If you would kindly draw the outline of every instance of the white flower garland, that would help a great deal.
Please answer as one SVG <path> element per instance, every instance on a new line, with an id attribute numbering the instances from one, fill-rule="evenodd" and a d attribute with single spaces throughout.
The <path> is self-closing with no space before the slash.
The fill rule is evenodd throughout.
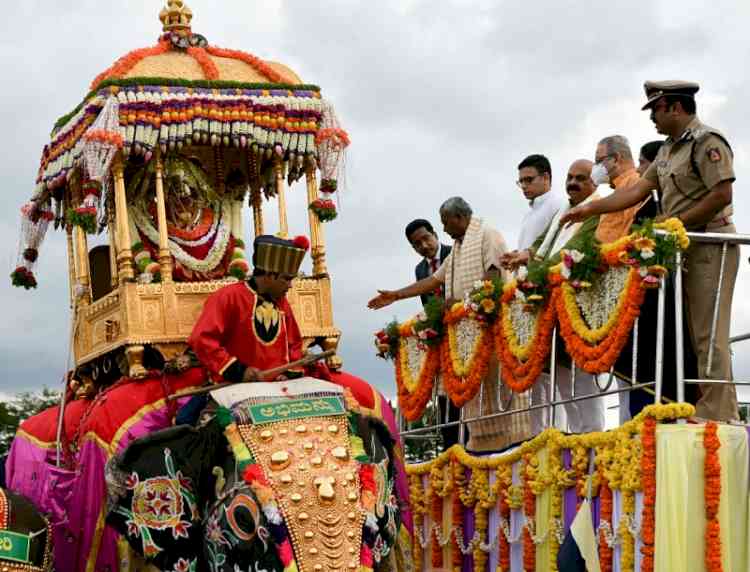
<path id="1" fill-rule="evenodd" d="M 589 328 L 597 329 L 605 325 L 616 308 L 622 291 L 627 283 L 630 267 L 626 266 L 611 267 L 603 274 L 597 277 L 589 288 L 578 290 L 575 295 L 577 303 Z"/>
<path id="2" fill-rule="evenodd" d="M 412 380 L 416 381 L 421 373 L 427 353 L 427 352 L 423 347 L 418 338 L 409 336 L 404 338 L 404 342 L 406 354 L 406 359 L 410 375 Z"/>
<path id="3" fill-rule="evenodd" d="M 190 247 L 200 246 L 210 241 L 215 236 L 220 224 L 221 219 L 224 218 L 224 214 L 225 210 L 222 204 L 218 208 L 220 212 L 215 212 L 210 229 L 204 236 L 196 240 L 190 240 L 182 239 L 176 236 L 169 239 L 180 245 Z"/>
<path id="4" fill-rule="evenodd" d="M 456 345 L 458 357 L 463 364 L 468 364 L 468 361 L 472 358 L 476 340 L 482 334 L 482 326 L 478 321 L 470 318 L 463 318 L 455 324 Z"/>
<path id="5" fill-rule="evenodd" d="M 216 216 L 219 220 L 214 243 L 205 258 L 201 260 L 190 255 L 186 252 L 171 237 L 168 241 L 170 253 L 182 266 L 196 272 L 209 272 L 215 269 L 224 257 L 229 241 L 230 229 L 221 216 Z M 148 215 L 138 206 L 134 206 L 129 209 L 130 216 L 139 230 L 144 233 L 149 240 L 155 244 L 159 245 L 159 232 L 153 225 Z"/>
<path id="6" fill-rule="evenodd" d="M 524 346 L 528 344 L 533 338 L 536 328 L 536 323 L 539 316 L 539 309 L 536 309 L 532 312 L 526 311 L 524 308 L 525 301 L 516 298 L 509 303 L 511 323 L 519 345 Z"/>

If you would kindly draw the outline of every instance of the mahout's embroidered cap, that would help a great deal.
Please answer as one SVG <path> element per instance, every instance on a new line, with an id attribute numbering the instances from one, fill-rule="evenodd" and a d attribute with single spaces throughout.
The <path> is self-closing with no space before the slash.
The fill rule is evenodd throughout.
<path id="1" fill-rule="evenodd" d="M 644 84 L 644 89 L 647 99 L 647 103 L 641 108 L 644 110 L 650 108 L 656 101 L 665 96 L 680 96 L 693 98 L 700 88 L 698 83 L 680 80 L 667 80 L 663 81 L 646 81 Z"/>
<path id="2" fill-rule="evenodd" d="M 281 274 L 296 275 L 299 271 L 300 266 L 309 247 L 309 240 L 304 236 L 298 236 L 292 239 L 286 239 L 271 235 L 259 235 L 254 242 L 254 254 L 253 258 L 255 267 L 266 272 L 272 272 Z"/>

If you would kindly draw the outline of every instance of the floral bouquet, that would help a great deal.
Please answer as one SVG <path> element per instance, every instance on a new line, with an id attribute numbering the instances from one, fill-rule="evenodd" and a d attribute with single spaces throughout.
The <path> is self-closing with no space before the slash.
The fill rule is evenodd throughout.
<path id="1" fill-rule="evenodd" d="M 336 192 L 337 188 L 337 179 L 322 179 L 319 190 L 324 193 L 328 195 L 332 194 L 332 193 Z"/>
<path id="2" fill-rule="evenodd" d="M 89 180 L 84 183 L 82 191 L 84 195 L 83 201 L 79 207 L 69 209 L 67 214 L 69 223 L 75 226 L 80 226 L 87 234 L 93 234 L 97 232 L 97 217 L 98 211 L 97 207 L 101 196 L 101 184 L 95 181 Z"/>
<path id="3" fill-rule="evenodd" d="M 443 334 L 443 320 L 445 309 L 444 301 L 440 298 L 434 296 L 429 299 L 422 312 L 419 313 L 412 322 L 411 326 L 414 333 L 419 339 L 421 344 L 430 347 L 439 345 Z"/>
<path id="4" fill-rule="evenodd" d="M 18 266 L 11 274 L 11 278 L 13 286 L 18 287 L 22 287 L 28 290 L 37 287 L 37 282 L 32 272 L 24 266 Z"/>
<path id="5" fill-rule="evenodd" d="M 612 265 L 627 265 L 637 269 L 642 279 L 642 285 L 647 288 L 658 288 L 662 277 L 674 268 L 674 261 L 677 250 L 685 250 L 689 245 L 689 239 L 680 220 L 676 218 L 671 218 L 661 223 L 655 223 L 649 220 L 639 227 L 635 227 L 632 233 L 613 243 L 602 247 L 603 259 Z M 665 230 L 670 234 L 664 235 L 657 235 L 655 230 Z"/>
<path id="6" fill-rule="evenodd" d="M 567 281 L 574 289 L 579 290 L 586 289 L 591 287 L 594 274 L 601 273 L 607 269 L 602 266 L 601 258 L 597 242 L 591 242 L 584 245 L 580 249 L 561 250 L 561 262 L 559 266 L 559 272 L 562 278 Z"/>
<path id="7" fill-rule="evenodd" d="M 400 333 L 400 328 L 397 321 L 393 320 L 382 329 L 374 333 L 375 338 L 374 342 L 377 349 L 377 356 L 383 359 L 389 360 L 395 360 L 397 356 L 398 352 Z"/>
<path id="8" fill-rule="evenodd" d="M 490 280 L 481 280 L 475 282 L 471 291 L 466 294 L 463 303 L 470 317 L 480 321 L 493 321 L 499 314 L 500 306 L 496 301 L 501 297 L 502 291 L 502 285 L 500 279 L 494 279 Z"/>
<path id="9" fill-rule="evenodd" d="M 332 200 L 318 198 L 309 205 L 309 209 L 316 214 L 321 222 L 327 222 L 333 220 L 337 217 L 337 212 L 335 204 Z"/>
<path id="10" fill-rule="evenodd" d="M 503 287 L 503 292 L 501 300 L 505 303 L 509 303 L 514 298 L 523 304 L 524 310 L 530 312 L 534 312 L 538 308 L 542 306 L 549 296 L 548 274 L 550 267 L 549 263 L 530 262 L 529 266 L 521 266 L 516 270 L 514 279 Z"/>

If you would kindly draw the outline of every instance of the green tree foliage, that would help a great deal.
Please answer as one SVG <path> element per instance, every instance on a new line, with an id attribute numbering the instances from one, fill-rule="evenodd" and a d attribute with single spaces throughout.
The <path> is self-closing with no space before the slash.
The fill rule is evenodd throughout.
<path id="1" fill-rule="evenodd" d="M 60 392 L 45 387 L 43 390 L 35 392 L 24 392 L 16 395 L 14 399 L 8 402 L 0 403 L 0 456 L 5 455 L 8 451 L 13 438 L 20 423 L 24 420 L 50 407 L 57 405 L 60 399 Z"/>

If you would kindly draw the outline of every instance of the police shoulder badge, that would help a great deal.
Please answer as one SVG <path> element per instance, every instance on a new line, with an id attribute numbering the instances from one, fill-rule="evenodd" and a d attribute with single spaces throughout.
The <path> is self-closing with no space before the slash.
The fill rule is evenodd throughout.
<path id="1" fill-rule="evenodd" d="M 718 147 L 712 147 L 707 150 L 707 156 L 709 161 L 714 163 L 721 161 L 721 153 Z"/>

